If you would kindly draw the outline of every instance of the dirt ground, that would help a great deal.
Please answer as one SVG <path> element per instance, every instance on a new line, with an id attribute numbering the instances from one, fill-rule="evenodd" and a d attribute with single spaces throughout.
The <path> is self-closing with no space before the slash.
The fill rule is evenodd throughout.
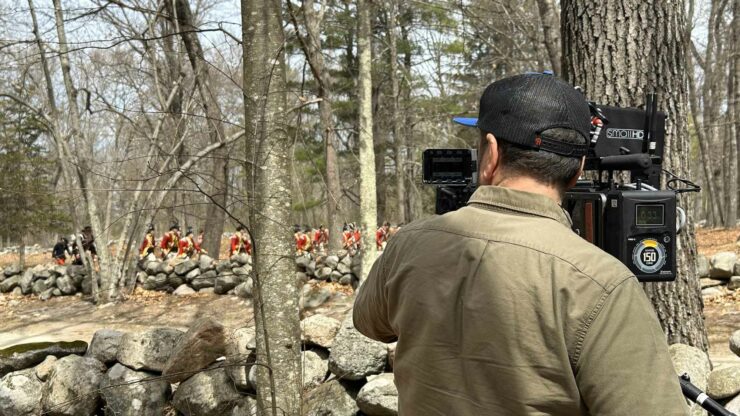
<path id="1" fill-rule="evenodd" d="M 0 294 L 0 348 L 27 342 L 69 340 L 90 340 L 96 329 L 109 328 L 130 331 L 137 331 L 160 326 L 168 326 L 184 329 L 200 317 L 211 316 L 231 329 L 253 325 L 251 302 L 234 297 L 209 294 L 198 294 L 182 297 L 138 289 L 126 302 L 96 307 L 87 299 L 79 296 L 54 298 L 44 303 L 33 297 L 13 297 Z M 715 367 L 722 367 L 732 364 L 740 365 L 740 358 L 729 350 L 729 338 L 734 331 L 740 328 L 740 291 L 719 297 L 705 300 L 704 312 L 710 340 L 709 355 Z M 708 256 L 721 251 L 740 251 L 735 241 L 740 232 L 738 228 L 729 230 L 697 230 L 697 242 L 700 253 Z M 321 313 L 341 319 L 351 307 L 352 295 L 337 291 L 333 298 L 322 307 L 306 312 L 307 315 Z M 34 261 L 47 261 L 48 255 L 32 256 Z M 5 262 L 11 259 L 0 259 L 0 266 Z"/>

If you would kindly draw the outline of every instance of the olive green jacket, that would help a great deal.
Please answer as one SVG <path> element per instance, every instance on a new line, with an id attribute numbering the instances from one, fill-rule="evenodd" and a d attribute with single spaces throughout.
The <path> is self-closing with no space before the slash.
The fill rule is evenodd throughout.
<path id="1" fill-rule="evenodd" d="M 684 415 L 688 412 L 659 322 L 637 280 L 622 263 L 572 232 L 569 217 L 556 203 L 541 195 L 485 185 L 475 192 L 468 206 L 448 214 L 415 222 L 403 228 L 390 242 L 358 292 L 353 313 L 356 328 L 370 338 L 384 342 L 398 341 L 394 366 L 401 415 Z"/>

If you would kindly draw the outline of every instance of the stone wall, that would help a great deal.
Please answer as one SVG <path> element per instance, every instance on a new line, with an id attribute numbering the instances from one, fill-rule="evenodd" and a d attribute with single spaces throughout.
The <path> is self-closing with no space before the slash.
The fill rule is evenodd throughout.
<path id="1" fill-rule="evenodd" d="M 697 274 L 700 280 L 703 296 L 710 297 L 718 296 L 728 292 L 740 289 L 740 263 L 737 255 L 733 252 L 720 252 L 708 258 L 700 255 L 697 260 Z"/>
<path id="2" fill-rule="evenodd" d="M 208 317 L 196 322 L 185 332 L 172 328 L 159 328 L 137 333 L 126 333 L 105 329 L 97 331 L 89 342 L 41 343 L 16 346 L 0 351 L 0 415 L 41 414 L 87 416 L 95 414 L 117 415 L 145 415 L 184 414 L 190 416 L 232 415 L 255 415 L 255 328 L 228 329 Z M 312 315 L 301 321 L 304 400 L 304 416 L 332 415 L 337 416 L 392 416 L 398 414 L 398 394 L 392 374 L 396 344 L 385 344 L 365 338 L 353 327 L 351 312 L 341 321 L 324 315 Z M 688 373 L 693 383 L 736 413 L 740 412 L 740 366 L 735 365 L 713 370 L 707 355 L 700 349 L 676 343 L 669 348 L 678 374 Z M 740 355 L 740 330 L 731 337 L 730 349 Z M 692 415 L 704 415 L 698 406 L 693 406 Z"/>
<path id="3" fill-rule="evenodd" d="M 251 278 L 252 258 L 245 254 L 233 255 L 230 259 L 217 261 L 206 255 L 202 255 L 194 259 L 175 259 L 164 261 L 152 255 L 137 263 L 136 284 L 146 290 L 164 291 L 180 295 L 199 293 L 234 294 L 244 298 L 251 298 L 253 283 Z M 64 266 L 45 264 L 22 270 L 12 266 L 0 270 L 0 293 L 11 293 L 17 295 L 38 295 L 43 301 L 55 296 L 73 295 L 77 293 L 90 294 L 90 281 L 83 266 Z M 359 258 L 351 256 L 344 250 L 334 255 L 306 254 L 296 257 L 296 278 L 301 285 L 317 281 L 330 281 L 357 287 L 359 271 Z"/>

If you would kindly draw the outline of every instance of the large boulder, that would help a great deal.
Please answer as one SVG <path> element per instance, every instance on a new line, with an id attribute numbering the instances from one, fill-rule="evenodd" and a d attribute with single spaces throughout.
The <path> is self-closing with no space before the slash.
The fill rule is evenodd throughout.
<path id="1" fill-rule="evenodd" d="M 58 360 L 54 365 L 49 375 L 49 379 L 43 388 L 42 399 L 43 410 L 52 415 L 65 416 L 87 416 L 95 414 L 99 406 L 100 395 L 99 391 L 100 383 L 103 379 L 106 368 L 104 364 L 93 358 L 70 355 Z"/>
<path id="2" fill-rule="evenodd" d="M 164 288 L 167 284 L 167 275 L 163 273 L 159 273 L 155 275 L 148 275 L 144 282 L 143 287 L 146 290 L 158 290 Z"/>
<path id="3" fill-rule="evenodd" d="M 318 314 L 306 318 L 301 321 L 301 330 L 302 340 L 309 345 L 317 345 L 324 348 L 331 348 L 332 343 L 340 328 L 341 322 L 336 319 Z"/>
<path id="4" fill-rule="evenodd" d="M 250 389 L 250 385 L 248 377 L 251 365 L 255 360 L 254 354 L 256 347 L 256 336 L 254 327 L 243 327 L 230 332 L 227 337 L 226 349 L 227 365 L 226 370 L 230 378 L 234 383 L 237 389 L 246 391 Z"/>
<path id="5" fill-rule="evenodd" d="M 732 397 L 740 393 L 740 366 L 737 365 L 712 371 L 709 376 L 706 393 L 716 400 Z"/>
<path id="6" fill-rule="evenodd" d="M 711 364 L 708 356 L 705 352 L 698 348 L 683 344 L 671 344 L 669 350 L 675 370 L 678 375 L 688 374 L 692 383 L 704 391 L 707 387 L 707 382 L 711 369 Z M 690 407 L 692 416 L 704 416 L 705 414 L 700 405 L 692 403 Z"/>
<path id="7" fill-rule="evenodd" d="M 161 372 L 175 347 L 184 333 L 174 328 L 158 328 L 139 333 L 127 333 L 122 337 L 117 354 L 117 361 L 135 370 L 145 370 Z"/>
<path id="8" fill-rule="evenodd" d="M 308 266 L 309 264 L 312 260 L 311 256 L 307 254 L 303 254 L 305 255 L 296 256 L 295 261 L 297 266 L 301 269 L 305 270 Z"/>
<path id="9" fill-rule="evenodd" d="M 301 309 L 306 308 L 315 308 L 320 306 L 329 300 L 332 295 L 332 291 L 327 288 L 323 288 L 315 285 L 307 284 L 303 286 L 300 300 L 299 302 Z"/>
<path id="10" fill-rule="evenodd" d="M 253 282 L 251 278 L 247 278 L 247 280 L 237 285 L 234 289 L 234 293 L 241 298 L 247 299 L 252 297 L 253 293 Z"/>
<path id="11" fill-rule="evenodd" d="M 173 293 L 174 295 L 179 296 L 185 296 L 192 295 L 196 293 L 195 290 L 190 287 L 186 284 L 181 284 L 183 285 L 178 286 Z"/>
<path id="12" fill-rule="evenodd" d="M 185 274 L 184 279 L 186 282 L 190 282 L 194 279 L 202 275 L 200 268 L 196 268 Z"/>
<path id="13" fill-rule="evenodd" d="M 732 252 L 720 252 L 713 256 L 710 261 L 710 277 L 717 278 L 729 278 L 733 275 L 735 263 L 737 262 L 737 255 Z"/>
<path id="14" fill-rule="evenodd" d="M 147 262 L 145 268 L 145 272 L 150 275 L 154 275 L 158 273 L 162 272 L 162 267 L 164 263 L 161 261 L 149 261 L 151 262 Z"/>
<path id="15" fill-rule="evenodd" d="M 344 320 L 333 342 L 329 362 L 329 370 L 338 377 L 347 380 L 361 380 L 370 375 L 382 373 L 387 361 L 387 348 L 385 344 L 368 338 L 363 335 L 353 326 L 351 310 L 349 314 Z"/>
<path id="16" fill-rule="evenodd" d="M 25 271 L 21 274 L 20 286 L 24 295 L 29 295 L 32 291 L 32 285 L 34 281 L 34 269 L 29 269 Z"/>
<path id="17" fill-rule="evenodd" d="M 18 264 L 13 264 L 9 266 L 8 266 L 3 269 L 3 272 L 4 276 L 9 277 L 20 274 L 22 271 Z"/>
<path id="18" fill-rule="evenodd" d="M 110 364 L 116 361 L 117 353 L 123 337 L 124 333 L 119 331 L 108 329 L 102 329 L 95 332 L 89 346 L 86 356 L 94 358 L 106 364 Z"/>
<path id="19" fill-rule="evenodd" d="M 35 280 L 32 284 L 32 293 L 38 295 L 39 295 L 49 289 L 49 286 L 44 278 L 39 280 Z"/>
<path id="20" fill-rule="evenodd" d="M 153 373 L 132 370 L 116 362 L 105 375 L 101 383 L 102 395 L 105 401 L 104 413 L 109 416 L 160 416 L 164 413 L 170 391 L 170 384 L 164 379 L 154 379 L 157 375 Z M 153 379 L 143 382 L 135 382 L 143 379 Z"/>
<path id="21" fill-rule="evenodd" d="M 209 256 L 205 254 L 201 254 L 198 260 L 198 268 L 203 272 L 215 269 L 215 260 Z"/>
<path id="22" fill-rule="evenodd" d="M 38 379 L 42 381 L 46 381 L 50 374 L 53 367 L 58 359 L 55 356 L 51 355 L 45 358 L 43 362 L 34 367 L 35 373 Z"/>
<path id="23" fill-rule="evenodd" d="M 737 331 L 734 331 L 730 338 L 729 343 L 730 350 L 737 355 L 740 356 L 740 330 L 735 330 Z"/>
<path id="24" fill-rule="evenodd" d="M 72 278 L 66 275 L 63 275 L 58 277 L 56 281 L 56 285 L 61 291 L 65 295 L 70 295 L 76 293 L 77 289 Z"/>
<path id="25" fill-rule="evenodd" d="M 735 290 L 740 289 L 740 276 L 735 275 L 737 276 L 732 276 L 727 284 L 727 289 L 730 290 Z"/>
<path id="26" fill-rule="evenodd" d="M 214 290 L 216 294 L 224 294 L 233 289 L 243 280 L 238 276 L 233 274 L 225 274 L 216 277 L 214 285 Z"/>
<path id="27" fill-rule="evenodd" d="M 398 391 L 394 383 L 394 378 L 392 373 L 383 373 L 383 374 L 369 377 L 368 382 L 360 390 L 357 396 L 357 403 L 361 411 L 368 416 L 398 416 Z"/>
<path id="28" fill-rule="evenodd" d="M 199 291 L 205 288 L 213 288 L 215 284 L 215 278 L 209 278 L 201 276 L 194 279 L 190 282 L 190 286 L 194 289 Z"/>
<path id="29" fill-rule="evenodd" d="M 88 346 L 86 342 L 82 341 L 75 341 L 73 342 L 44 342 L 16 345 L 0 350 L 0 376 L 15 371 L 32 367 L 42 362 L 49 355 L 53 355 L 59 358 L 73 354 L 81 355 L 86 352 Z"/>
<path id="30" fill-rule="evenodd" d="M 328 255 L 324 260 L 324 264 L 328 267 L 332 269 L 335 269 L 340 260 L 338 256 L 334 255 Z"/>
<path id="31" fill-rule="evenodd" d="M 230 260 L 241 265 L 251 264 L 251 257 L 244 253 L 239 253 L 232 256 L 231 256 Z"/>
<path id="32" fill-rule="evenodd" d="M 325 266 L 316 270 L 315 277 L 320 280 L 328 280 L 333 270 L 331 267 Z"/>
<path id="33" fill-rule="evenodd" d="M 303 375 L 302 373 L 303 387 L 305 389 L 309 389 L 317 387 L 323 383 L 327 376 L 328 370 L 328 355 L 325 351 L 319 350 L 307 350 L 302 352 L 301 353 L 302 365 Z"/>
<path id="34" fill-rule="evenodd" d="M 216 270 L 218 274 L 220 274 L 226 272 L 231 272 L 231 262 L 227 260 L 220 260 L 216 265 Z M 232 259 L 236 257 L 236 255 L 231 257 L 233 258 Z"/>
<path id="35" fill-rule="evenodd" d="M 241 400 L 236 404 L 229 416 L 253 416 L 258 414 L 257 406 L 257 402 L 253 397 L 247 396 L 243 396 Z"/>
<path id="36" fill-rule="evenodd" d="M 15 288 L 20 286 L 20 282 L 22 277 L 19 275 L 14 275 L 7 278 L 0 283 L 0 293 L 6 293 L 11 291 Z"/>
<path id="37" fill-rule="evenodd" d="M 340 262 L 337 266 L 336 271 L 340 273 L 342 275 L 351 274 L 352 272 L 350 266 L 342 262 Z"/>
<path id="38" fill-rule="evenodd" d="M 231 270 L 235 275 L 239 275 L 243 279 L 251 274 L 252 270 L 251 266 L 247 265 L 243 265 L 245 266 L 235 267 Z"/>
<path id="39" fill-rule="evenodd" d="M 737 414 L 735 415 L 740 414 L 740 395 L 739 395 L 734 398 L 730 400 L 726 405 L 725 403 L 725 407 L 730 413 Z"/>
<path id="40" fill-rule="evenodd" d="M 359 410 L 356 400 L 358 389 L 353 384 L 339 381 L 335 379 L 325 383 L 317 388 L 312 390 L 306 394 L 303 409 L 303 416 L 355 416 Z"/>
<path id="41" fill-rule="evenodd" d="M 174 267 L 174 272 L 178 275 L 183 276 L 194 269 L 198 267 L 198 263 L 190 259 L 181 262 Z"/>
<path id="42" fill-rule="evenodd" d="M 175 347 L 166 363 L 162 372 L 171 383 L 180 382 L 186 379 L 196 372 L 207 367 L 226 353 L 225 345 L 226 339 L 225 328 L 209 316 L 196 321 L 180 339 Z"/>
<path id="43" fill-rule="evenodd" d="M 242 401 L 242 397 L 234 387 L 224 368 L 215 368 L 195 374 L 180 384 L 172 399 L 173 406 L 179 411 L 187 416 L 219 416 L 227 414 L 232 411 L 235 406 Z"/>
<path id="44" fill-rule="evenodd" d="M 27 369 L 9 373 L 0 379 L 0 415 L 37 415 L 42 413 L 42 408 L 41 404 L 43 383 L 37 377 L 33 368 Z"/>

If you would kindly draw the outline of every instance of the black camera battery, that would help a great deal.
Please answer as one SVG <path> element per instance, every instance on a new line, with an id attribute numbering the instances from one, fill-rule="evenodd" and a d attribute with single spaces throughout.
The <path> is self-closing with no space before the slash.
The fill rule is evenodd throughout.
<path id="1" fill-rule="evenodd" d="M 631 270 L 640 281 L 651 282 L 676 280 L 676 194 L 672 191 L 657 191 L 619 190 L 606 193 L 606 203 L 604 209 L 604 234 L 603 249 L 617 258 Z"/>

